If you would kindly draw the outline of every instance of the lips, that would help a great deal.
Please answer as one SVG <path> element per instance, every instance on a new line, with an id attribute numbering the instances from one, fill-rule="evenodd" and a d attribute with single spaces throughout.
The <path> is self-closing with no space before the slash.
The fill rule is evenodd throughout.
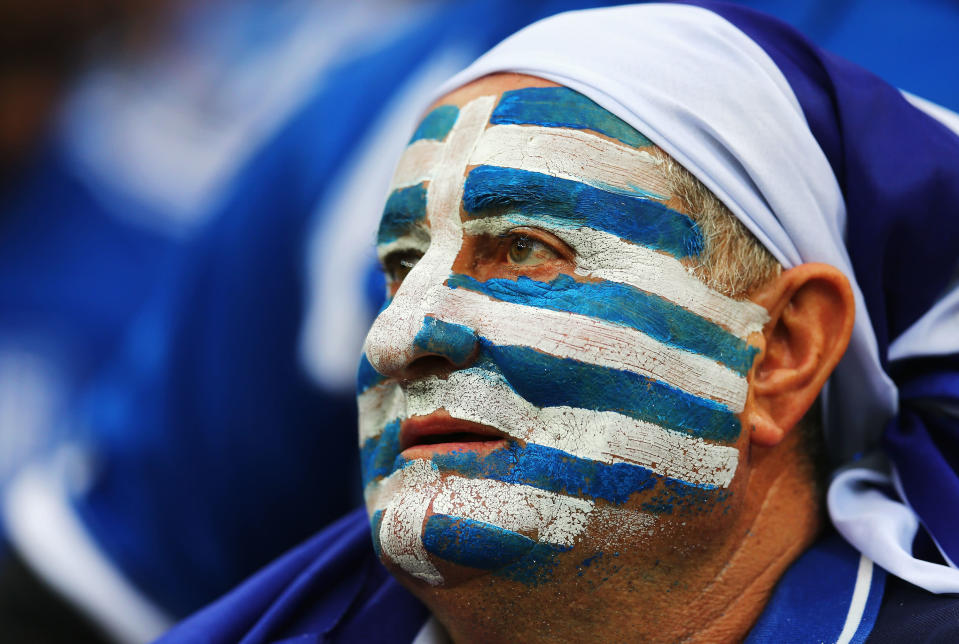
<path id="1" fill-rule="evenodd" d="M 400 434 L 400 445 L 404 458 L 427 458 L 436 454 L 464 451 L 487 453 L 506 445 L 507 441 L 506 435 L 498 429 L 489 426 L 450 417 L 446 410 L 440 410 L 425 416 L 414 416 L 402 422 Z"/>

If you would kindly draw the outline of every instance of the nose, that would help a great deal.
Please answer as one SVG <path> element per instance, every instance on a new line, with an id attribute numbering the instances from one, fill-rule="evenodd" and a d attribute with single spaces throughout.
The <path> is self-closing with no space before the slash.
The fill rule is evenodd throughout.
<path id="1" fill-rule="evenodd" d="M 467 366 L 477 357 L 479 345 L 478 336 L 473 329 L 461 324 L 449 323 L 424 313 L 423 308 L 409 297 L 403 297 L 398 296 L 377 318 L 368 334 L 365 347 L 367 358 L 374 369 L 385 376 L 401 380 L 413 379 L 433 374 L 444 373 Z"/>

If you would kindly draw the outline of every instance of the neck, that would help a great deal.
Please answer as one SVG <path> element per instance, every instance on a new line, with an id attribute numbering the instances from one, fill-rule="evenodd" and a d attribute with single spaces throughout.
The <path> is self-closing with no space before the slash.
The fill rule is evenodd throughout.
<path id="1" fill-rule="evenodd" d="M 580 561 L 557 572 L 566 581 L 529 588 L 500 578 L 479 577 L 463 585 L 445 588 L 410 587 L 426 603 L 456 642 L 571 641 L 612 641 L 622 639 L 624 632 L 637 641 L 741 642 L 765 607 L 779 578 L 796 558 L 814 541 L 821 523 L 814 489 L 805 470 L 787 456 L 795 450 L 767 450 L 754 448 L 748 478 L 741 486 L 742 500 L 734 520 L 722 528 L 722 535 L 699 536 L 700 543 L 686 542 L 650 565 L 647 545 L 639 549 L 646 558 L 630 561 L 628 552 L 617 553 L 617 559 L 606 557 L 584 569 Z M 676 543 L 675 535 L 667 532 L 662 539 L 664 543 Z"/>
<path id="2" fill-rule="evenodd" d="M 709 596 L 721 597 L 725 600 L 707 612 L 701 612 L 697 628 L 686 640 L 690 642 L 719 642 L 743 640 L 768 603 L 777 582 L 787 569 L 816 539 L 822 524 L 818 500 L 807 476 L 792 466 L 780 471 L 754 470 L 755 489 L 766 489 L 759 507 L 726 564 L 693 603 L 698 606 L 710 606 Z"/>

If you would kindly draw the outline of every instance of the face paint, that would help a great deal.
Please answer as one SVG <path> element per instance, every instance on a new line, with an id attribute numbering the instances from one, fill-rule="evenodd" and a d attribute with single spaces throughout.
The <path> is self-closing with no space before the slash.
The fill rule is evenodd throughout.
<path id="1" fill-rule="evenodd" d="M 489 121 L 494 124 L 510 124 L 533 125 L 591 130 L 616 139 L 630 146 L 639 148 L 653 145 L 648 139 L 620 119 L 581 94 L 565 87 L 541 87 L 513 90 L 504 92 Z"/>
<path id="2" fill-rule="evenodd" d="M 656 526 L 658 516 L 722 504 L 737 471 L 741 413 L 747 394 L 746 374 L 755 355 L 746 338 L 766 321 L 766 311 L 752 303 L 735 301 L 705 286 L 682 262 L 702 252 L 702 237 L 691 218 L 668 207 L 667 183 L 645 137 L 591 101 L 565 88 L 526 88 L 434 110 L 422 122 L 397 169 L 378 238 L 379 253 L 387 268 L 400 251 L 421 254 L 370 331 L 359 373 L 360 441 L 367 501 L 377 553 L 409 575 L 433 586 L 444 582 L 444 561 L 530 584 L 542 583 L 565 554 L 587 540 L 596 545 L 596 526 L 615 525 L 619 534 L 637 534 Z M 534 263 L 497 267 L 498 255 L 484 249 L 515 237 L 518 231 L 540 231 L 568 246 L 574 256 L 569 270 L 543 277 Z M 407 372 L 421 356 L 442 357 L 446 373 Z M 410 438 L 423 421 L 431 434 L 426 444 Z M 482 441 L 458 443 L 461 433 Z M 547 249 L 544 262 L 563 253 Z"/>

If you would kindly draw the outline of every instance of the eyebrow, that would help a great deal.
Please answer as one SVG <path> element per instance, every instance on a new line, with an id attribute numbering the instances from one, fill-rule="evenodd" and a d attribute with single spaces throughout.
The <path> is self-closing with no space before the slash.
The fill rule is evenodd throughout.
<path id="1" fill-rule="evenodd" d="M 587 227 L 608 232 L 628 241 L 668 253 L 679 258 L 699 255 L 703 249 L 702 235 L 696 223 L 688 216 L 652 200 L 605 190 L 580 182 L 529 171 L 479 165 L 469 173 L 464 184 L 463 207 L 471 220 L 501 214 L 504 209 L 516 209 L 528 215 L 546 217 L 552 222 L 563 222 L 572 227 Z"/>
<path id="2" fill-rule="evenodd" d="M 490 119 L 491 124 L 539 125 L 549 127 L 565 127 L 591 130 L 609 136 L 634 147 L 652 146 L 651 141 L 624 121 L 581 94 L 565 87 L 538 87 L 505 91 Z"/>
<path id="3" fill-rule="evenodd" d="M 413 186 L 392 191 L 387 200 L 377 234 L 376 242 L 379 246 L 396 240 L 424 221 L 426 213 L 427 191 L 423 183 Z"/>

